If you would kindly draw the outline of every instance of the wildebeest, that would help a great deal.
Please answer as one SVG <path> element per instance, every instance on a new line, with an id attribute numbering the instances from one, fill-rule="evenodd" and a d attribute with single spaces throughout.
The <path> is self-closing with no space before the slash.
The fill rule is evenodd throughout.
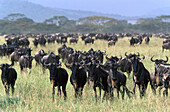
<path id="1" fill-rule="evenodd" d="M 38 41 L 41 46 L 45 46 L 46 42 L 46 39 L 44 37 L 40 37 L 39 39 L 38 37 Z"/>
<path id="2" fill-rule="evenodd" d="M 29 55 L 22 55 L 19 59 L 19 63 L 21 71 L 24 69 L 22 68 L 27 68 L 31 69 L 32 67 L 32 61 L 34 57 L 33 57 Z"/>
<path id="3" fill-rule="evenodd" d="M 110 88 L 109 92 L 112 99 L 113 96 L 114 88 L 118 89 L 117 90 L 117 95 L 119 99 L 119 92 L 123 93 L 122 94 L 122 99 L 124 99 L 124 96 L 125 90 L 129 98 L 130 96 L 130 92 L 126 86 L 126 76 L 122 73 L 117 71 L 118 66 L 119 66 L 116 61 L 109 63 L 110 67 L 108 79 L 107 78 L 108 85 Z M 123 86 L 123 91 L 119 88 L 122 86 Z"/>
<path id="4" fill-rule="evenodd" d="M 108 89 L 107 78 L 109 74 L 99 66 L 101 66 L 103 65 L 100 65 L 100 64 L 95 61 L 97 60 L 93 60 L 87 64 L 85 64 L 85 68 L 88 72 L 88 76 L 91 86 L 92 86 L 95 93 L 95 97 L 97 102 L 97 96 L 96 87 L 99 87 L 99 97 L 101 97 L 101 89 L 105 90 L 104 91 L 103 99 L 107 94 L 108 93 Z"/>
<path id="5" fill-rule="evenodd" d="M 168 43 L 164 43 L 162 46 L 162 52 L 164 52 L 164 48 L 165 49 L 169 50 L 168 49 L 170 50 L 170 42 Z"/>
<path id="6" fill-rule="evenodd" d="M 50 54 L 46 55 L 44 55 L 41 59 L 41 65 L 42 63 L 43 67 L 45 67 L 44 64 L 44 63 L 48 64 L 51 63 L 55 63 L 59 64 L 60 55 L 59 57 L 59 55 L 55 55 L 52 51 Z"/>
<path id="7" fill-rule="evenodd" d="M 163 93 L 164 96 L 165 94 L 168 95 L 169 78 L 170 74 L 170 65 L 166 64 L 167 61 L 168 63 L 168 56 L 167 58 L 166 56 L 167 60 L 159 59 L 155 59 L 154 61 L 152 56 L 151 58 L 151 61 L 154 62 L 155 62 L 155 73 L 154 71 L 151 75 L 150 73 L 150 77 L 151 81 L 150 80 L 151 87 L 155 95 L 156 93 L 156 89 L 159 85 L 160 89 L 159 87 L 159 95 L 160 93 L 162 88 L 166 88 L 165 89 Z M 166 76 L 167 74 L 167 78 Z M 164 77 L 165 75 L 165 79 Z"/>
<path id="8" fill-rule="evenodd" d="M 62 90 L 64 95 L 64 99 L 66 99 L 67 95 L 66 91 L 66 87 L 68 79 L 68 75 L 67 71 L 63 68 L 59 67 L 61 66 L 61 64 L 51 63 L 47 64 L 44 65 L 49 69 L 50 75 L 50 79 L 52 86 L 52 90 L 53 90 L 52 94 L 53 100 L 54 102 L 55 89 L 56 85 L 58 87 L 58 91 L 57 95 L 61 95 L 61 91 L 60 86 L 62 86 Z"/>
<path id="9" fill-rule="evenodd" d="M 14 65 L 14 61 L 15 62 L 19 61 L 19 58 L 23 55 L 29 55 L 30 57 L 31 53 L 31 50 L 32 52 L 31 48 L 27 48 L 24 47 L 20 48 L 19 48 L 13 52 L 12 53 L 10 56 L 11 56 L 11 60 Z"/>
<path id="10" fill-rule="evenodd" d="M 38 43 L 38 39 L 35 38 L 33 41 L 35 47 L 37 47 Z"/>
<path id="11" fill-rule="evenodd" d="M 75 38 L 70 38 L 69 42 L 70 40 L 70 44 L 73 43 L 77 43 L 78 40 Z"/>
<path id="12" fill-rule="evenodd" d="M 108 47 L 113 46 L 115 45 L 115 41 L 111 40 L 109 41 L 108 42 Z"/>
<path id="13" fill-rule="evenodd" d="M 142 42 L 142 37 L 138 36 L 134 38 L 133 36 L 130 40 L 130 45 L 133 45 L 134 47 L 134 44 L 141 44 Z"/>
<path id="14" fill-rule="evenodd" d="M 75 92 L 75 96 L 77 99 L 77 95 L 82 96 L 83 89 L 85 84 L 86 84 L 87 76 L 85 71 L 84 68 L 80 67 L 83 66 L 79 63 L 73 63 L 69 65 L 68 66 L 65 62 L 65 66 L 70 69 L 71 69 L 72 73 L 70 77 L 70 81 L 74 88 Z"/>
<path id="15" fill-rule="evenodd" d="M 145 39 L 145 43 L 148 44 L 149 44 L 150 39 L 149 36 L 146 38 Z"/>
<path id="16" fill-rule="evenodd" d="M 130 74 L 132 70 L 132 64 L 129 58 L 127 58 L 133 54 L 131 54 L 127 55 L 127 52 L 125 52 L 125 54 L 126 58 L 120 59 L 119 60 L 119 65 L 118 70 L 119 68 L 122 72 L 126 72 L 128 74 L 128 78 L 130 78 Z"/>
<path id="17" fill-rule="evenodd" d="M 88 43 L 90 43 L 94 44 L 94 39 L 93 39 L 90 37 L 84 39 L 85 45 Z"/>
<path id="18" fill-rule="evenodd" d="M 41 64 L 41 60 L 43 57 L 44 56 L 48 54 L 46 53 L 45 52 L 42 48 L 40 51 L 35 54 L 35 57 L 36 65 L 39 64 Z"/>
<path id="19" fill-rule="evenodd" d="M 133 91 L 135 95 L 135 93 L 136 83 L 139 87 L 140 95 L 141 99 L 143 95 L 144 97 L 147 87 L 148 83 L 150 80 L 150 74 L 148 70 L 146 69 L 141 61 L 146 58 L 145 57 L 143 54 L 143 59 L 141 59 L 139 58 L 140 54 L 138 52 L 138 55 L 134 54 L 129 57 L 131 59 L 133 67 L 133 80 L 134 86 Z"/>
<path id="20" fill-rule="evenodd" d="M 169 43 L 170 41 L 170 39 L 164 39 L 163 41 L 163 45 L 165 43 Z"/>
<path id="21" fill-rule="evenodd" d="M 15 69 L 14 68 L 10 68 L 13 64 L 8 65 L 10 64 L 1 64 L 0 67 L 1 71 L 2 69 L 1 78 L 2 82 L 5 88 L 6 93 L 8 96 L 9 92 L 10 85 L 12 89 L 12 95 L 14 92 L 14 88 L 15 82 L 17 78 L 17 73 Z"/>

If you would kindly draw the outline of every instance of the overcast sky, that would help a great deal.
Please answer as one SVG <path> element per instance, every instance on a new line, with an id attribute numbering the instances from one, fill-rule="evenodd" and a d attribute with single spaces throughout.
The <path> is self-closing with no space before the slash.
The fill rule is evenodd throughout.
<path id="1" fill-rule="evenodd" d="M 37 4 L 41 4 L 41 5 L 49 7 L 67 9 L 80 10 L 91 11 L 107 13 L 118 14 L 129 16 L 136 16 L 143 15 L 151 11 L 152 10 L 161 8 L 170 7 L 170 0 L 24 0 L 27 1 L 32 2 Z"/>

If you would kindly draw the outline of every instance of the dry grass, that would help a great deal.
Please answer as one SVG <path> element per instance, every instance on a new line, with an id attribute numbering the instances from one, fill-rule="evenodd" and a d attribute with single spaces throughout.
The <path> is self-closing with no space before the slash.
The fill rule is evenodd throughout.
<path id="1" fill-rule="evenodd" d="M 142 99 L 139 98 L 139 93 L 137 88 L 137 96 L 130 99 L 125 94 L 125 100 L 119 99 L 115 96 L 114 101 L 108 101 L 99 99 L 97 103 L 95 101 L 93 89 L 90 87 L 85 86 L 82 100 L 79 99 L 75 100 L 74 95 L 74 90 L 68 79 L 67 90 L 68 99 L 65 102 L 62 95 L 61 99 L 55 95 L 55 100 L 56 101 L 52 102 L 52 89 L 49 78 L 49 72 L 47 69 L 45 73 L 42 72 L 42 68 L 39 66 L 35 66 L 35 61 L 33 61 L 33 67 L 31 70 L 31 74 L 28 74 L 28 71 L 26 71 L 21 74 L 20 72 L 19 63 L 15 64 L 14 68 L 15 68 L 18 74 L 18 78 L 15 86 L 16 90 L 14 96 L 7 97 L 2 83 L 0 85 L 0 110 L 5 111 L 44 111 L 48 112 L 52 111 L 56 112 L 57 111 L 75 111 L 79 112 L 84 111 L 91 111 L 95 112 L 102 111 L 113 111 L 122 112 L 126 111 L 139 112 L 153 111 L 160 112 L 170 112 L 170 97 L 164 98 L 161 94 L 161 96 L 158 95 L 154 96 L 152 92 L 149 83 L 148 88 L 146 92 L 146 96 Z M 143 45 L 138 45 L 134 47 L 130 47 L 129 44 L 128 38 L 122 38 L 124 39 L 119 39 L 115 46 L 107 48 L 107 42 L 99 40 L 95 41 L 94 45 L 89 44 L 85 46 L 83 41 L 79 40 L 78 44 L 66 44 L 71 47 L 77 50 L 86 51 L 93 47 L 96 50 L 102 50 L 102 51 L 106 50 L 106 52 L 109 56 L 113 55 L 114 56 L 124 55 L 125 52 L 131 53 L 135 52 L 139 52 L 145 55 L 146 59 L 143 62 L 145 66 L 150 72 L 150 73 L 154 71 L 154 64 L 150 60 L 151 56 L 155 55 L 155 58 L 161 58 L 165 59 L 165 56 L 168 56 L 170 59 L 170 52 L 166 51 L 162 53 L 161 45 L 163 40 L 158 38 L 152 38 L 149 45 L 141 44 Z M 43 49 L 47 52 L 50 50 L 57 54 L 58 54 L 57 49 L 61 44 L 51 44 L 46 47 L 42 47 L 34 48 L 31 40 L 31 44 L 33 51 L 32 55 L 41 49 Z M 131 77 L 127 82 L 127 86 L 131 91 L 133 87 L 132 74 Z M 0 63 L 10 63 L 10 58 L 6 57 L 2 57 Z M 0 36 L 0 44 L 4 43 L 4 39 Z M 72 73 L 67 69 L 69 75 Z M 64 64 L 62 67 L 65 68 Z M 114 94 L 116 95 L 116 91 Z"/>

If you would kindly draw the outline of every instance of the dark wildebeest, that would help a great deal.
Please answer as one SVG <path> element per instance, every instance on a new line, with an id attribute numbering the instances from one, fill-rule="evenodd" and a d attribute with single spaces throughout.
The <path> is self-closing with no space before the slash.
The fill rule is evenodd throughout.
<path id="1" fill-rule="evenodd" d="M 72 73 L 70 77 L 70 81 L 73 86 L 75 90 L 75 96 L 77 99 L 77 95 L 82 96 L 83 89 L 85 84 L 86 84 L 87 76 L 85 71 L 83 67 L 82 69 L 82 65 L 79 63 L 73 63 L 69 65 L 68 66 L 65 62 L 65 66 L 70 69 L 71 69 Z"/>
<path id="2" fill-rule="evenodd" d="M 160 93 L 162 88 L 164 87 L 165 89 L 163 93 L 165 93 L 162 95 L 166 95 L 164 94 L 169 95 L 167 94 L 168 92 L 168 86 L 166 85 L 169 85 L 169 78 L 168 78 L 170 74 L 170 73 L 169 74 L 168 73 L 168 69 L 169 71 L 170 72 L 170 65 L 166 64 L 168 61 L 168 57 L 166 56 L 167 59 L 166 60 L 160 59 L 153 60 L 153 57 L 151 57 L 151 61 L 154 62 L 155 62 L 155 73 L 154 71 L 151 75 L 150 73 L 150 80 L 151 80 L 150 82 L 152 90 L 154 93 L 155 94 L 156 94 L 156 90 L 158 86 L 160 86 L 159 91 L 159 95 Z M 168 74 L 167 77 L 166 78 L 166 73 L 167 75 Z M 165 79 L 164 77 L 165 75 Z"/>
<path id="3" fill-rule="evenodd" d="M 50 75 L 50 79 L 52 86 L 52 90 L 53 90 L 52 94 L 53 100 L 54 102 L 55 89 L 56 85 L 58 87 L 58 91 L 57 95 L 61 95 L 61 91 L 60 86 L 62 86 L 62 90 L 64 95 L 64 99 L 66 99 L 67 95 L 66 91 L 66 87 L 68 79 L 68 75 L 67 71 L 63 68 L 59 67 L 62 65 L 60 64 L 52 63 L 46 64 L 44 63 L 45 66 L 49 69 Z"/>
<path id="4" fill-rule="evenodd" d="M 149 36 L 145 39 L 145 43 L 148 44 L 149 44 L 150 39 Z"/>
<path id="5" fill-rule="evenodd" d="M 49 55 L 45 55 L 41 58 L 41 62 L 44 68 L 45 68 L 44 64 L 46 61 L 46 64 L 52 63 L 56 63 L 59 64 L 60 55 L 59 57 L 59 55 L 55 55 L 52 51 Z"/>
<path id="6" fill-rule="evenodd" d="M 94 39 L 93 39 L 89 37 L 84 39 L 85 45 L 88 43 L 90 43 L 94 44 Z"/>
<path id="7" fill-rule="evenodd" d="M 13 68 L 9 68 L 14 64 L 8 65 L 10 64 L 1 64 L 0 67 L 1 71 L 2 69 L 1 79 L 3 84 L 5 88 L 6 93 L 8 96 L 9 92 L 10 85 L 12 89 L 12 95 L 14 92 L 14 88 L 15 82 L 17 78 L 17 73 L 15 69 Z"/>
<path id="8" fill-rule="evenodd" d="M 117 96 L 119 99 L 119 92 L 123 93 L 122 94 L 122 99 L 124 99 L 124 96 L 125 90 L 128 96 L 129 97 L 130 97 L 130 93 L 133 93 L 131 92 L 130 92 L 126 86 L 126 76 L 122 73 L 117 71 L 118 66 L 119 66 L 115 60 L 114 62 L 110 62 L 109 64 L 110 66 L 109 75 L 107 80 L 110 91 L 109 89 L 109 92 L 112 99 L 113 97 L 114 88 L 118 89 L 117 90 Z M 122 86 L 123 86 L 123 91 L 119 88 Z"/>
<path id="9" fill-rule="evenodd" d="M 70 44 L 73 43 L 77 43 L 78 40 L 75 38 L 70 38 L 69 42 L 70 40 Z"/>
<path id="10" fill-rule="evenodd" d="M 64 49 L 68 47 L 64 44 L 65 45 L 63 45 L 59 47 L 58 48 L 58 54 L 61 54 L 63 48 Z"/>
<path id="11" fill-rule="evenodd" d="M 22 55 L 19 60 L 19 63 L 21 71 L 22 73 L 23 68 L 27 68 L 31 69 L 32 67 L 32 61 L 34 57 L 33 57 L 29 55 Z"/>
<path id="12" fill-rule="evenodd" d="M 164 39 L 163 41 L 163 45 L 165 43 L 169 43 L 170 41 L 170 39 Z"/>
<path id="13" fill-rule="evenodd" d="M 21 52 L 15 51 L 11 54 L 11 62 L 14 64 L 15 61 L 19 61 L 20 55 L 21 57 Z"/>
<path id="14" fill-rule="evenodd" d="M 170 50 L 170 42 L 168 43 L 164 43 L 162 46 L 162 52 L 164 52 L 164 48 L 165 49 L 169 50 L 168 49 Z"/>
<path id="15" fill-rule="evenodd" d="M 95 97 L 97 102 L 97 96 L 96 87 L 99 87 L 99 99 L 101 96 L 101 89 L 105 90 L 104 91 L 103 99 L 107 94 L 108 93 L 108 89 L 107 78 L 109 74 L 99 66 L 103 66 L 99 64 L 100 62 L 98 64 L 96 60 L 93 60 L 87 64 L 85 64 L 85 68 L 88 72 L 88 76 L 91 86 L 92 86 L 95 93 Z"/>
<path id="16" fill-rule="evenodd" d="M 108 47 L 113 46 L 115 45 L 115 41 L 111 40 L 109 41 L 108 42 Z"/>
<path id="17" fill-rule="evenodd" d="M 23 55 L 29 55 L 30 56 L 31 55 L 31 51 L 33 51 L 29 48 L 23 48 L 25 47 L 17 49 L 17 51 L 12 52 L 11 56 L 11 60 L 14 65 L 14 62 L 18 62 L 20 57 Z"/>
<path id="18" fill-rule="evenodd" d="M 45 46 L 46 42 L 46 39 L 44 37 L 40 37 L 38 40 L 38 41 L 41 46 Z"/>
<path id="19" fill-rule="evenodd" d="M 45 52 L 45 51 L 41 49 L 40 51 L 35 54 L 35 57 L 36 65 L 39 64 L 41 64 L 41 60 L 43 57 L 44 56 L 48 54 L 46 53 Z"/>
<path id="20" fill-rule="evenodd" d="M 38 39 L 35 38 L 33 41 L 35 47 L 39 46 L 38 45 Z"/>
<path id="21" fill-rule="evenodd" d="M 139 87 L 140 93 L 140 95 L 141 99 L 143 95 L 144 97 L 147 87 L 148 83 L 150 80 L 150 74 L 148 70 L 146 69 L 141 61 L 145 59 L 145 56 L 143 55 L 142 54 L 143 58 L 144 59 L 140 59 L 139 57 L 140 55 L 138 52 L 138 55 L 134 54 L 129 57 L 131 59 L 133 67 L 133 80 L 134 86 L 133 91 L 135 95 L 135 93 L 136 83 Z"/>
<path id="22" fill-rule="evenodd" d="M 133 54 L 131 54 L 127 55 L 127 51 L 125 54 L 126 58 L 120 59 L 119 60 L 119 65 L 118 70 L 119 68 L 122 72 L 126 72 L 128 74 L 128 78 L 130 78 L 130 74 L 132 70 L 132 64 L 130 60 L 130 59 L 127 58 L 131 55 Z"/>
<path id="23" fill-rule="evenodd" d="M 130 40 L 130 45 L 134 45 L 135 43 L 135 39 L 132 37 Z"/>

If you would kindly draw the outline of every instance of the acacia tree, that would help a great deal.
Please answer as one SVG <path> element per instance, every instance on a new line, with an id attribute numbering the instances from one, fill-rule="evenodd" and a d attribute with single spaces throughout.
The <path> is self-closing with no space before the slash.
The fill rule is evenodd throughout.
<path id="1" fill-rule="evenodd" d="M 54 24 L 58 26 L 63 26 L 64 25 L 69 21 L 67 17 L 63 16 L 55 16 L 49 19 L 46 19 L 44 22 L 44 23 L 49 24 Z"/>
<path id="2" fill-rule="evenodd" d="M 20 13 L 13 13 L 11 14 L 10 14 L 6 17 L 4 17 L 5 20 L 14 21 L 16 21 L 18 19 L 25 18 L 25 15 Z"/>

